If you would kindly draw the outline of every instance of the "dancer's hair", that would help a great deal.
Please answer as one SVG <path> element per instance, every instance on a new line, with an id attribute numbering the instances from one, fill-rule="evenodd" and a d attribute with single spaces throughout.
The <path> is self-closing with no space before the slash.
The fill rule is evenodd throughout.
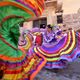
<path id="1" fill-rule="evenodd" d="M 41 24 L 40 27 L 41 28 L 45 29 L 46 27 L 46 25 L 45 24 Z"/>
<path id="2" fill-rule="evenodd" d="M 49 24 L 46 26 L 52 30 L 52 28 L 50 24 Z"/>

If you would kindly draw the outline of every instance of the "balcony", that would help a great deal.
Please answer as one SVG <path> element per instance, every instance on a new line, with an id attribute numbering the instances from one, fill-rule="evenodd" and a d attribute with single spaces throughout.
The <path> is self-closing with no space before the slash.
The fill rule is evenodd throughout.
<path id="1" fill-rule="evenodd" d="M 45 0 L 45 6 L 48 7 L 52 6 L 56 7 L 57 5 L 57 0 Z"/>
<path id="2" fill-rule="evenodd" d="M 63 0 L 45 0 L 45 6 L 48 7 L 54 6 L 55 8 L 55 13 L 59 12 L 63 12 L 62 8 Z"/>
<path id="3" fill-rule="evenodd" d="M 45 0 L 46 5 L 48 3 L 52 3 L 58 1 L 56 0 Z"/>

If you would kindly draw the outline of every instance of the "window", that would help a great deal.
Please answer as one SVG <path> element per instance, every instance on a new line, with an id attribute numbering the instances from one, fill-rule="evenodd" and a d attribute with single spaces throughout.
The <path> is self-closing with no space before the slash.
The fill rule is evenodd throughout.
<path id="1" fill-rule="evenodd" d="M 72 30 L 72 28 L 68 28 L 68 30 Z"/>
<path id="2" fill-rule="evenodd" d="M 62 15 L 57 15 L 57 22 L 58 24 L 63 23 L 63 19 Z"/>
<path id="3" fill-rule="evenodd" d="M 34 20 L 33 23 L 33 27 L 40 27 L 40 25 L 47 25 L 47 18 L 41 18 L 37 20 Z"/>

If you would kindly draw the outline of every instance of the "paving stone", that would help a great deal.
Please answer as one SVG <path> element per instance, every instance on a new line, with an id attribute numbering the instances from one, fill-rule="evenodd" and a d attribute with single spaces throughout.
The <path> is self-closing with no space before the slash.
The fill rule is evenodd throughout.
<path id="1" fill-rule="evenodd" d="M 57 71 L 57 73 L 54 72 L 54 70 L 48 70 L 44 68 L 41 70 L 34 80 L 80 80 L 80 63 L 76 61 L 72 63 L 69 63 L 68 67 L 64 69 Z"/>

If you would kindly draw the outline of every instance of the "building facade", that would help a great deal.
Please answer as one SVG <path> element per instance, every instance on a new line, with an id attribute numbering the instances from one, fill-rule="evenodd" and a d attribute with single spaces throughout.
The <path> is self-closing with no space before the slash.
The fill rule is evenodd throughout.
<path id="1" fill-rule="evenodd" d="M 31 22 L 26 22 L 25 21 L 24 26 L 26 26 L 26 28 L 31 29 L 33 27 L 39 27 L 41 23 L 42 24 L 53 24 L 51 25 L 56 24 L 57 24 L 57 18 L 55 13 L 58 12 L 60 12 L 62 9 L 62 0 L 45 0 L 45 10 L 43 12 L 42 16 L 40 16 L 38 20 L 30 21 Z"/>
<path id="2" fill-rule="evenodd" d="M 77 5 L 80 1 L 80 0 L 76 0 L 76 3 L 75 1 L 75 0 L 45 0 L 45 9 L 42 15 L 43 16 L 40 16 L 38 20 L 31 21 L 29 22 L 25 22 L 24 25 L 27 29 L 30 29 L 34 27 L 39 27 L 41 23 L 42 24 L 53 24 L 51 25 L 56 24 L 59 22 L 61 22 L 66 26 L 63 26 L 61 27 L 63 31 L 67 31 L 71 29 L 71 28 L 75 30 L 76 31 L 80 29 L 80 9 L 79 4 L 77 7 Z M 74 5 L 76 9 L 73 10 L 72 8 Z M 73 6 L 70 8 L 68 7 Z M 72 4 L 74 4 L 75 2 L 75 5 Z M 74 11 L 77 10 L 76 12 Z M 60 21 L 61 20 L 63 21 Z"/>

